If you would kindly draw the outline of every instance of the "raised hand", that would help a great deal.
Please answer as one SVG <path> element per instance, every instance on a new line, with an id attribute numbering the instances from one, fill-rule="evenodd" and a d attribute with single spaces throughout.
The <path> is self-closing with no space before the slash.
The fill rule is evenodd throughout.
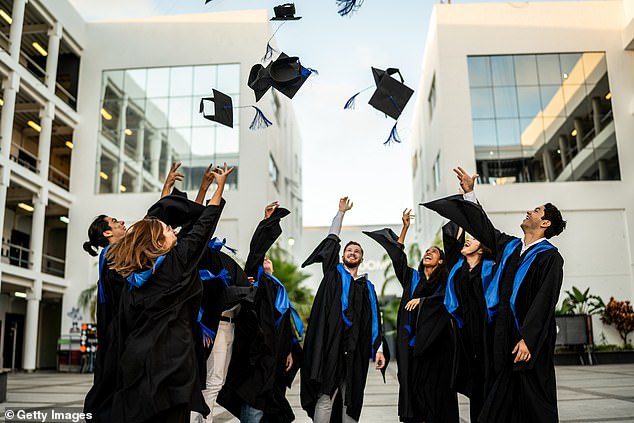
<path id="1" fill-rule="evenodd" d="M 411 215 L 411 209 L 404 209 L 402 216 L 402 219 L 403 225 L 409 227 L 412 219 L 415 217 L 412 213 Z"/>
<path id="2" fill-rule="evenodd" d="M 212 170 L 212 165 L 211 163 L 205 171 L 203 175 L 198 193 L 195 202 L 202 204 L 207 191 L 209 187 L 214 179 L 216 174 Z"/>
<path id="3" fill-rule="evenodd" d="M 235 167 L 228 167 L 227 163 L 225 161 L 223 169 L 222 167 L 217 166 L 213 171 L 215 174 L 214 179 L 219 187 L 221 185 L 223 185 L 223 187 L 226 182 L 227 177 L 234 171 Z"/>
<path id="4" fill-rule="evenodd" d="M 353 207 L 353 204 L 350 199 L 346 196 L 339 199 L 339 211 L 343 213 L 347 212 L 349 210 Z"/>
<path id="5" fill-rule="evenodd" d="M 458 167 L 453 169 L 454 173 L 456 173 L 460 186 L 464 193 L 468 193 L 473 191 L 476 179 L 480 176 L 477 173 L 473 175 L 469 175 L 462 167 Z"/>
<path id="6" fill-rule="evenodd" d="M 178 173 L 178 169 L 182 164 L 182 162 L 173 162 L 170 169 L 163 186 L 161 197 L 163 197 L 170 194 L 174 185 L 176 181 L 182 181 L 185 175 L 179 172 Z"/>
<path id="7" fill-rule="evenodd" d="M 279 201 L 275 201 L 269 204 L 265 207 L 264 214 L 264 219 L 268 219 L 279 206 Z"/>

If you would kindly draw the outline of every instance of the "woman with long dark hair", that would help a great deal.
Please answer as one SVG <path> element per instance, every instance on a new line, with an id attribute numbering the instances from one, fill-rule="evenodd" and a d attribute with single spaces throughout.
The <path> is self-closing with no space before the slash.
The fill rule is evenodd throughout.
<path id="1" fill-rule="evenodd" d="M 190 231 L 177 242 L 176 235 L 171 227 L 155 218 L 146 218 L 134 224 L 122 239 L 108 251 L 107 258 L 111 268 L 126 278 L 129 286 L 122 293 L 118 327 L 119 346 L 118 361 L 118 381 L 112 404 L 112 422 L 187 422 L 190 410 L 206 415 L 210 412 L 203 399 L 196 347 L 200 342 L 200 328 L 197 320 L 202 294 L 202 287 L 197 266 L 217 225 L 224 205 L 222 196 L 227 176 L 234 170 L 225 164 L 223 169 L 215 168 L 213 177 L 217 185 L 216 190 Z"/>
<path id="2" fill-rule="evenodd" d="M 407 255 L 404 251 L 404 241 L 410 225 L 410 210 L 405 210 L 402 215 L 403 227 L 399 237 L 389 228 L 371 232 L 363 232 L 385 248 L 392 262 L 396 276 L 403 288 L 397 319 L 396 354 L 398 366 L 399 393 L 398 412 L 400 421 L 410 423 L 449 423 L 458 422 L 458 411 L 457 396 L 450 386 L 453 354 L 453 341 L 450 317 L 443 304 L 448 273 L 444 251 L 436 246 L 431 246 L 425 252 L 416 270 L 408 265 Z"/>

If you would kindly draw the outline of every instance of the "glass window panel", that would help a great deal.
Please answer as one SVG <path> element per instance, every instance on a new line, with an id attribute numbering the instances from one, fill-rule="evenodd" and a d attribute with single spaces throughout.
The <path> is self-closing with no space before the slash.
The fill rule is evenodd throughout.
<path id="1" fill-rule="evenodd" d="M 517 88 L 519 116 L 521 117 L 528 118 L 535 117 L 541 110 L 540 92 L 538 86 L 522 86 Z"/>
<path id="2" fill-rule="evenodd" d="M 600 53 L 595 52 L 591 53 L 583 53 L 582 59 L 586 81 L 587 85 L 593 85 L 597 83 L 607 72 L 607 67 L 605 59 L 605 53 Z"/>
<path id="3" fill-rule="evenodd" d="M 240 68 L 238 64 L 229 64 L 227 65 L 219 65 L 217 69 L 217 85 L 216 89 L 228 95 L 233 94 L 239 94 L 240 90 Z"/>
<path id="4" fill-rule="evenodd" d="M 516 145 L 520 145 L 520 138 L 519 119 L 497 119 L 496 121 L 498 145 L 501 146 Z"/>
<path id="5" fill-rule="evenodd" d="M 550 140 L 556 138 L 562 131 L 562 127 L 564 127 L 566 122 L 566 118 L 562 117 L 544 116 L 543 119 L 544 132 L 544 136 L 545 140 Z"/>
<path id="6" fill-rule="evenodd" d="M 562 87 L 564 101 L 565 101 L 567 115 L 572 115 L 572 113 L 584 100 L 586 96 L 586 91 L 584 85 L 571 85 L 567 84 Z"/>
<path id="7" fill-rule="evenodd" d="M 471 88 L 471 102 L 472 118 L 476 119 L 485 118 L 494 118 L 495 116 L 492 88 Z"/>
<path id="8" fill-rule="evenodd" d="M 552 85 L 540 86 L 540 93 L 544 116 L 565 116 L 565 105 L 563 95 L 563 91 L 559 85 L 555 86 Z"/>
<path id="9" fill-rule="evenodd" d="M 181 67 L 177 67 L 171 68 L 170 77 L 170 96 L 189 96 L 192 94 L 193 74 L 193 68 L 188 66 Z"/>
<path id="10" fill-rule="evenodd" d="M 152 128 L 162 129 L 168 127 L 168 98 L 154 98 L 156 99 L 147 100 L 146 119 L 148 126 Z"/>
<path id="11" fill-rule="evenodd" d="M 493 56 L 491 59 L 491 63 L 492 81 L 494 86 L 515 86 L 515 76 L 512 56 Z"/>
<path id="12" fill-rule="evenodd" d="M 167 97 L 169 92 L 169 68 L 153 68 L 149 69 L 148 68 L 147 79 L 146 95 L 148 98 Z"/>
<path id="13" fill-rule="evenodd" d="M 573 69 L 576 73 L 578 70 L 580 74 L 583 75 L 583 72 L 581 60 L 581 54 L 577 53 L 569 53 L 565 54 L 559 54 L 562 74 L 570 76 L 573 72 Z M 579 65 L 578 69 L 575 69 L 578 63 Z"/>
<path id="14" fill-rule="evenodd" d="M 516 91 L 516 87 L 496 87 L 493 89 L 495 110 L 495 118 L 505 118 L 518 117 L 518 108 Z"/>
<path id="15" fill-rule="evenodd" d="M 196 127 L 192 128 L 191 150 L 194 155 L 201 156 L 214 156 L 215 148 L 216 131 L 215 126 L 208 126 L 206 127 Z"/>
<path id="16" fill-rule="evenodd" d="M 125 84 L 124 88 L 127 96 L 131 98 L 138 99 L 143 99 L 146 95 L 145 91 L 147 82 L 147 69 L 133 69 L 125 71 Z"/>
<path id="17" fill-rule="evenodd" d="M 559 85 L 562 81 L 562 73 L 560 67 L 558 54 L 543 54 L 541 55 L 537 55 L 537 59 L 539 79 L 540 85 L 554 84 Z"/>
<path id="18" fill-rule="evenodd" d="M 233 105 L 233 125 L 235 129 L 239 126 L 240 118 L 240 108 L 238 108 L 240 100 L 239 99 L 239 94 L 231 94 Z M 251 108 L 249 109 L 254 112 L 255 114 L 255 109 Z M 272 120 L 270 116 L 266 116 L 271 120 Z"/>
<path id="19" fill-rule="evenodd" d="M 217 71 L 217 67 L 213 65 L 211 66 L 198 66 L 194 68 L 194 87 L 193 91 L 194 95 L 198 95 L 202 96 L 211 95 L 212 89 L 216 87 Z"/>
<path id="20" fill-rule="evenodd" d="M 190 151 L 191 141 L 191 127 L 184 127 L 182 128 L 169 128 L 167 132 L 167 140 L 170 148 L 176 151 Z M 162 150 L 161 155 L 165 157 L 167 153 L 163 147 Z"/>
<path id="21" fill-rule="evenodd" d="M 192 99 L 187 97 L 173 97 L 169 99 L 169 127 L 180 127 L 191 126 L 192 116 L 198 110 L 192 110 Z"/>
<path id="22" fill-rule="evenodd" d="M 538 85 L 539 82 L 537 72 L 537 66 L 536 59 L 534 55 L 519 55 L 514 57 L 515 74 L 516 80 L 518 85 Z"/>
<path id="23" fill-rule="evenodd" d="M 105 86 L 112 85 L 118 89 L 122 90 L 124 85 L 124 72 L 119 70 L 117 71 L 110 71 L 104 72 L 104 83 L 108 85 Z"/>
<path id="24" fill-rule="evenodd" d="M 478 87 L 491 86 L 490 58 L 483 56 L 472 56 L 468 58 L 469 79 L 471 87 Z"/>
<path id="25" fill-rule="evenodd" d="M 216 130 L 216 154 L 237 154 L 239 150 L 239 131 L 225 126 L 218 126 Z"/>
<path id="26" fill-rule="evenodd" d="M 497 142 L 496 127 L 494 119 L 489 119 L 485 120 L 473 120 L 473 132 L 474 144 L 476 147 L 485 146 L 496 146 Z"/>
<path id="27" fill-rule="evenodd" d="M 209 126 L 212 122 L 203 117 L 203 114 L 199 112 L 199 109 L 201 97 L 192 97 L 191 102 L 191 108 L 194 112 L 192 115 L 192 126 Z M 213 113 L 214 107 L 213 102 L 205 101 L 204 103 L 205 113 Z"/>

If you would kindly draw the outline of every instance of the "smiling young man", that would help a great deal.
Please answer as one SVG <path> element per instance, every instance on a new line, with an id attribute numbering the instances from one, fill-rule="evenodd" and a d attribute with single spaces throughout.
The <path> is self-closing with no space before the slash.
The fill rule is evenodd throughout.
<path id="1" fill-rule="evenodd" d="M 556 332 L 554 313 L 563 278 L 563 258 L 548 239 L 561 233 L 566 225 L 559 210 L 550 203 L 538 206 L 528 211 L 520 226 L 523 232 L 522 239 L 505 234 L 495 229 L 482 209 L 476 202 L 473 186 L 478 175 L 471 176 L 461 168 L 454 169 L 465 196 L 454 196 L 426 203 L 425 206 L 454 221 L 496 253 L 497 270 L 485 293 L 489 315 L 494 319 L 492 388 L 488 392 L 478 422 L 538 422 L 549 423 L 558 421 L 555 374 L 553 361 Z"/>
<path id="2" fill-rule="evenodd" d="M 302 267 L 318 262 L 322 263 L 324 275 L 314 300 L 304 346 L 304 361 L 301 371 L 301 406 L 316 423 L 328 423 L 334 410 L 342 407 L 341 415 L 332 416 L 333 421 L 354 422 L 359 420 L 370 358 L 375 360 L 377 369 L 385 370 L 389 356 L 386 345 L 382 341 L 382 328 L 379 308 L 374 287 L 365 274 L 358 273 L 363 257 L 363 250 L 357 242 L 351 241 L 347 243 L 339 264 L 340 241 L 339 236 L 344 214 L 353 207 L 347 196 L 339 200 L 339 211 L 334 219 L 328 235 L 305 261 Z"/>

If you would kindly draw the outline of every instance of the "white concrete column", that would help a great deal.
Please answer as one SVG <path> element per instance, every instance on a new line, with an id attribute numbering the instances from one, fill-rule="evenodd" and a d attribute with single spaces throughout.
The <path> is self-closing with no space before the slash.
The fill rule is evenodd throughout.
<path id="1" fill-rule="evenodd" d="M 553 181 L 555 180 L 554 169 L 551 156 L 550 155 L 550 151 L 546 147 L 542 153 L 542 159 L 546 177 L 547 182 L 548 181 Z"/>
<path id="2" fill-rule="evenodd" d="M 558 142 L 560 153 L 562 163 L 562 167 L 566 166 L 568 162 L 567 157 L 568 152 L 567 141 L 567 137 L 564 135 L 559 135 L 558 140 Z"/>
<path id="3" fill-rule="evenodd" d="M 122 179 L 125 167 L 126 156 L 125 153 L 125 148 L 126 136 L 125 132 L 126 126 L 126 112 L 129 99 L 128 96 L 124 96 L 121 102 L 119 113 L 119 120 L 117 129 L 118 143 L 117 145 L 118 149 L 118 163 L 116 175 L 113 175 L 114 179 L 113 183 L 115 190 L 112 192 L 119 193 L 120 191 L 120 187 L 122 184 Z M 126 187 L 131 190 L 134 187 Z"/>
<path id="4" fill-rule="evenodd" d="M 10 31 L 10 50 L 9 52 L 11 57 L 18 61 L 19 57 L 24 17 L 27 0 L 13 0 L 12 21 Z"/>
<path id="5" fill-rule="evenodd" d="M 25 324 L 23 346 L 23 356 L 22 361 L 24 370 L 33 371 L 36 369 L 36 357 L 38 349 L 38 330 L 39 312 L 42 290 L 42 280 L 39 278 L 34 281 L 33 289 L 27 289 L 27 304 L 25 320 Z"/>
<path id="6" fill-rule="evenodd" d="M 5 166 L 0 173 L 0 227 L 4 228 L 5 208 L 6 204 L 6 200 L 7 190 L 10 183 L 10 172 L 9 168 Z M 0 288 L 1 286 L 1 277 L 0 278 Z M 2 362 L 0 358 L 0 367 Z M 0 275 L 1 276 L 1 271 Z"/>
<path id="7" fill-rule="evenodd" d="M 601 117 L 600 97 L 592 97 L 592 110 L 593 124 L 595 132 L 595 138 L 601 131 L 601 121 L 602 115 Z"/>
<path id="8" fill-rule="evenodd" d="M 136 138 L 135 160 L 138 171 L 136 178 L 136 187 L 135 192 L 143 192 L 143 175 L 144 171 L 143 162 L 144 145 L 145 129 L 145 121 L 141 120 L 138 127 L 137 131 L 134 135 Z"/>
<path id="9" fill-rule="evenodd" d="M 48 44 L 48 52 L 46 66 L 45 84 L 53 94 L 55 91 L 55 87 L 57 70 L 59 55 L 59 49 L 62 33 L 62 27 L 59 23 L 55 23 L 52 28 L 48 32 L 49 41 Z"/>
<path id="10" fill-rule="evenodd" d="M 41 131 L 39 135 L 38 146 L 38 168 L 40 176 L 42 180 L 42 184 L 45 185 L 48 179 L 51 143 L 52 127 L 55 110 L 54 104 L 48 101 L 40 112 L 40 121 Z"/>
<path id="11" fill-rule="evenodd" d="M 15 112 L 16 96 L 19 89 L 20 82 L 20 78 L 17 72 L 9 72 L 8 78 L 3 81 L 3 92 L 2 96 L 4 103 L 1 110 L 0 133 L 0 153 L 8 159 L 10 154 L 12 133 L 13 131 L 13 124 Z"/>
<path id="12" fill-rule="evenodd" d="M 607 163 L 606 159 L 602 159 L 598 161 L 598 166 L 599 180 L 607 180 L 609 179 L 609 175 Z"/>
<path id="13" fill-rule="evenodd" d="M 574 121 L 574 127 L 576 131 L 577 154 L 581 152 L 584 146 L 583 141 L 584 134 L 582 122 L 579 118 L 575 118 Z"/>
<path id="14" fill-rule="evenodd" d="M 31 237 L 30 247 L 34 272 L 41 272 L 43 245 L 45 226 L 45 216 L 46 206 L 48 202 L 48 193 L 46 192 L 46 188 L 41 188 L 43 195 L 39 195 L 35 194 L 33 197 L 33 205 L 34 209 L 32 218 Z"/>

